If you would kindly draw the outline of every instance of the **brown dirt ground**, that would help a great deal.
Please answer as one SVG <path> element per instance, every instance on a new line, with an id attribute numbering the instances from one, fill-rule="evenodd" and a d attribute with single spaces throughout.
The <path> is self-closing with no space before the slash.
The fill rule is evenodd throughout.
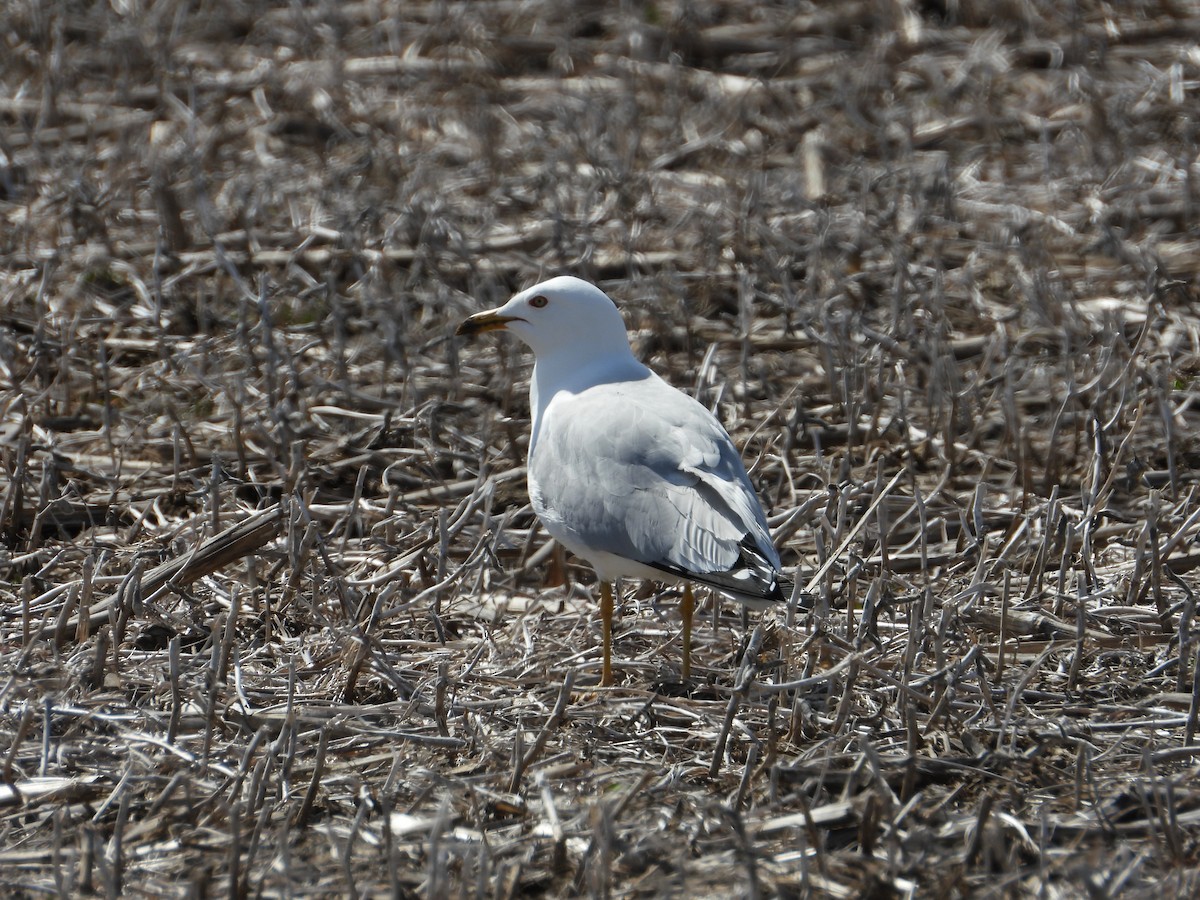
<path id="1" fill-rule="evenodd" d="M 0 11 L 0 894 L 135 896 L 1159 897 L 1200 893 L 1197 711 L 1200 490 L 1200 9 L 1191 1 L 849 0 L 842 2 L 335 2 L 11 0 Z M 597 280 L 622 304 L 641 358 L 718 410 L 751 465 L 801 606 L 757 615 L 710 604 L 697 630 L 696 679 L 681 685 L 676 597 L 629 584 L 616 637 L 618 687 L 597 691 L 599 629 L 590 570 L 548 546 L 524 497 L 528 356 L 514 341 L 451 339 L 457 320 L 546 275 L 564 271 Z"/>

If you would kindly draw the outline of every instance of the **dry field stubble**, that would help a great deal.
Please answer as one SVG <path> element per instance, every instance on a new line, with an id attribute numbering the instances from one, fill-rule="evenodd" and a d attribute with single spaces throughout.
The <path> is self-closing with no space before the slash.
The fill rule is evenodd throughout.
<path id="1" fill-rule="evenodd" d="M 0 889 L 6 894 L 516 896 L 1185 896 L 1200 882 L 1196 622 L 1200 365 L 1199 12 L 1191 2 L 565 3 L 12 2 L 0 10 Z M 599 632 L 589 571 L 549 547 L 523 496 L 527 358 L 512 340 L 462 346 L 449 337 L 459 318 L 558 271 L 597 279 L 622 302 L 641 358 L 718 410 L 750 462 L 785 559 L 812 605 L 749 620 L 721 605 L 696 632 L 698 679 L 679 685 L 676 598 L 643 589 L 626 597 L 616 639 L 619 687 L 596 692 Z"/>

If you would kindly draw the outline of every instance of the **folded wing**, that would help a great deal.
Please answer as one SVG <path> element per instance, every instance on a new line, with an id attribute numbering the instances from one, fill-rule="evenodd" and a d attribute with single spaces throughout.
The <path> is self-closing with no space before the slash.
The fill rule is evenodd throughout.
<path id="1" fill-rule="evenodd" d="M 535 508 L 551 532 L 587 559 L 588 549 L 615 555 L 667 573 L 707 584 L 747 604 L 782 600 L 778 582 L 779 559 L 770 538 L 760 504 L 733 443 L 716 419 L 700 404 L 651 375 L 630 392 L 624 383 L 599 385 L 576 395 L 557 396 L 547 407 L 530 465 L 530 488 Z"/>

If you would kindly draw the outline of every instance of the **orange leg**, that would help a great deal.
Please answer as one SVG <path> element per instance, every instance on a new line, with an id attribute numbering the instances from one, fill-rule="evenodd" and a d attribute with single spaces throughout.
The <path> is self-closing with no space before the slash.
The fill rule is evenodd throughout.
<path id="1" fill-rule="evenodd" d="M 603 656 L 602 677 L 599 686 L 610 686 L 612 682 L 611 651 L 612 623 L 614 604 L 612 586 L 607 582 L 601 582 L 601 606 L 603 645 Z"/>
<path id="2" fill-rule="evenodd" d="M 694 607 L 694 598 L 691 586 L 686 584 L 681 604 L 683 623 L 683 630 L 682 639 L 683 643 L 682 676 L 683 680 L 688 680 L 690 676 L 691 635 Z"/>

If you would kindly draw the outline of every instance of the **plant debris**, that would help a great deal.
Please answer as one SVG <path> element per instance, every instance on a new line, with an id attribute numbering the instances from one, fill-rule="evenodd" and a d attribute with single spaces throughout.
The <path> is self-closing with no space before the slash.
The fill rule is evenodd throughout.
<path id="1" fill-rule="evenodd" d="M 917 2 L 572 4 L 556 2 L 16 2 L 0 10 L 0 882 L 5 896 L 485 896 L 1156 897 L 1200 894 L 1200 652 L 1195 617 L 1200 578 L 1200 156 L 1200 12 L 1187 2 Z M 695 679 L 680 683 L 677 594 L 627 583 L 615 634 L 618 686 L 598 690 L 600 635 L 592 572 L 547 541 L 524 496 L 528 357 L 514 342 L 454 340 L 456 323 L 542 277 L 569 272 L 599 283 L 621 303 L 640 358 L 716 411 L 742 449 L 796 590 L 788 609 L 750 615 L 709 598 L 694 629 Z"/>

